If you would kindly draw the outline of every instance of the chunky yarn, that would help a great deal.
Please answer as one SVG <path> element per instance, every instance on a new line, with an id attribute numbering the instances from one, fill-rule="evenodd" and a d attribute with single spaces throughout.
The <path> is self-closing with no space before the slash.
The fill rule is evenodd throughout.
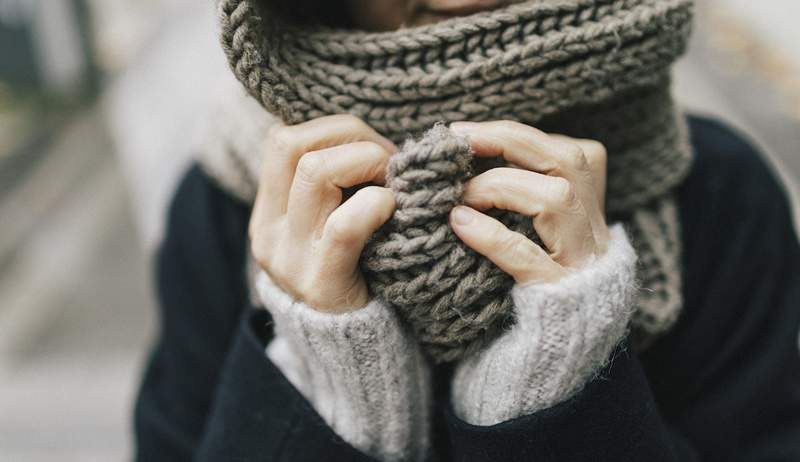
<path id="1" fill-rule="evenodd" d="M 447 223 L 450 210 L 460 202 L 465 180 L 473 176 L 472 152 L 467 141 L 454 135 L 442 125 L 437 125 L 420 140 L 407 142 L 400 153 L 392 157 L 387 174 L 387 186 L 395 192 L 397 209 L 391 221 L 372 237 L 362 255 L 362 267 L 373 291 L 400 311 L 430 355 L 442 361 L 458 359 L 468 350 L 479 347 L 483 340 L 494 338 L 500 328 L 509 321 L 513 306 L 510 290 L 514 283 L 513 279 L 488 260 L 463 244 Z M 498 212 L 494 215 L 512 229 L 537 239 L 530 219 L 515 213 Z"/>
<path id="2" fill-rule="evenodd" d="M 670 67 L 684 50 L 690 30 L 692 7 L 691 0 L 534 0 L 518 2 L 497 10 L 448 20 L 433 25 L 380 33 L 292 25 L 257 5 L 257 0 L 217 0 L 224 48 L 232 69 L 251 96 L 283 123 L 294 124 L 329 114 L 352 113 L 395 142 L 420 135 L 439 122 L 512 119 L 547 130 L 602 141 L 609 152 L 607 199 L 608 219 L 626 223 L 639 256 L 641 287 L 632 324 L 636 345 L 646 346 L 673 325 L 681 308 L 679 223 L 672 193 L 690 169 L 691 157 L 683 121 L 670 96 Z M 372 291 L 398 310 L 436 361 L 456 360 L 491 337 L 514 317 L 508 292 L 513 283 L 487 260 L 466 248 L 447 227 L 447 213 L 459 201 L 461 189 L 473 167 L 468 145 L 438 127 L 417 142 L 408 143 L 391 161 L 389 185 L 395 192 L 399 208 L 390 222 L 372 239 L 361 261 Z M 251 200 L 259 161 L 257 150 L 236 150 L 230 142 L 207 165 L 219 182 Z M 530 227 L 530 219 L 498 211 L 498 216 L 511 227 Z M 264 121 L 262 114 L 242 117 Z M 254 136 L 263 136 L 263 131 L 252 130 Z"/>

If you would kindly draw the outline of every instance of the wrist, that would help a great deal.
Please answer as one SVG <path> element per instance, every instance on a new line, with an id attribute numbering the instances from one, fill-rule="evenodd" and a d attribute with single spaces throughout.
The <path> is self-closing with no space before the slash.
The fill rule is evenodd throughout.
<path id="1" fill-rule="evenodd" d="M 429 367 L 417 344 L 404 329 L 393 311 L 377 300 L 373 300 L 361 309 L 343 314 L 321 313 L 281 292 L 263 271 L 257 276 L 256 286 L 259 296 L 275 321 L 275 338 L 267 349 L 267 356 L 279 367 L 286 377 L 306 398 L 320 415 L 343 439 L 364 452 L 382 460 L 423 460 L 429 446 L 429 420 L 431 396 Z"/>
<path id="2" fill-rule="evenodd" d="M 270 298 L 277 293 L 282 293 L 288 296 L 292 303 L 298 303 L 317 312 L 328 314 L 344 314 L 365 308 L 370 302 L 369 294 L 364 281 L 357 277 L 351 281 L 330 282 L 322 283 L 290 282 L 275 276 L 268 271 L 262 268 L 260 272 L 264 274 L 264 283 L 266 288 L 265 297 Z M 297 287 L 307 287 L 303 290 Z M 288 303 L 288 299 L 282 303 Z"/>
<path id="3" fill-rule="evenodd" d="M 606 363 L 613 349 L 624 337 L 631 314 L 635 289 L 635 254 L 622 227 L 612 227 L 608 251 L 582 268 L 554 283 L 517 284 L 512 291 L 515 306 L 516 324 L 507 332 L 484 349 L 457 366 L 453 384 L 453 404 L 457 414 L 466 421 L 479 425 L 494 424 L 553 406 L 578 392 Z"/>

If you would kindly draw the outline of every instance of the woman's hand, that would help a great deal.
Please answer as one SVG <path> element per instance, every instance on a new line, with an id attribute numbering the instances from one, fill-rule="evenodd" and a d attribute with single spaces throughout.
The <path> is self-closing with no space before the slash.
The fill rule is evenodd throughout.
<path id="1" fill-rule="evenodd" d="M 550 282 L 560 279 L 572 269 L 579 268 L 591 258 L 604 254 L 610 237 L 603 213 L 606 177 L 606 150 L 599 142 L 548 134 L 523 124 L 507 121 L 481 123 L 459 122 L 451 124 L 451 130 L 467 138 L 477 157 L 501 156 L 515 167 L 495 168 L 476 176 L 467 183 L 463 198 L 465 205 L 454 208 L 450 217 L 452 229 L 464 243 L 492 261 L 521 284 L 534 281 Z M 544 249 L 522 234 L 510 230 L 499 221 L 481 212 L 491 208 L 510 210 L 532 217 L 534 228 L 544 244 Z"/>
<path id="2" fill-rule="evenodd" d="M 369 182 L 383 184 L 388 157 L 397 149 L 392 143 L 355 116 L 336 115 L 321 118 L 297 125 L 277 127 L 271 131 L 266 139 L 262 174 L 249 228 L 252 252 L 256 260 L 278 286 L 295 298 L 319 311 L 342 312 L 361 308 L 368 303 L 368 290 L 358 267 L 358 260 L 368 237 L 392 216 L 396 205 L 391 191 L 381 186 L 365 186 L 342 204 L 342 189 Z"/>

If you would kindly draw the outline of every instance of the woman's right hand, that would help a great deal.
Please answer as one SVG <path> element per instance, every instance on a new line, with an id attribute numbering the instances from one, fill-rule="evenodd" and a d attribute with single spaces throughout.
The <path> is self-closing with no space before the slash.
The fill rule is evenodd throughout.
<path id="1" fill-rule="evenodd" d="M 356 117 L 349 115 L 333 115 L 292 126 L 278 126 L 271 130 L 264 145 L 262 173 L 249 227 L 252 253 L 260 266 L 278 286 L 296 299 L 319 311 L 337 313 L 354 310 L 366 306 L 369 296 L 365 281 L 358 268 L 358 260 L 368 238 L 393 215 L 395 204 L 393 194 L 385 187 L 372 185 L 361 188 L 351 197 L 342 203 L 342 189 L 370 182 L 383 185 L 388 157 L 397 150 L 394 144 Z"/>

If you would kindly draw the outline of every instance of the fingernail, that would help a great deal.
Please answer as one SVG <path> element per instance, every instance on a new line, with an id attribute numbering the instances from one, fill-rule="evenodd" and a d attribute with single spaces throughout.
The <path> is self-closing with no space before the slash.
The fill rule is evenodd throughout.
<path id="1" fill-rule="evenodd" d="M 474 214 L 471 210 L 466 207 L 461 206 L 457 206 L 452 210 L 453 218 L 454 222 L 458 225 L 463 226 L 469 225 L 474 219 Z"/>
<path id="2" fill-rule="evenodd" d="M 478 128 L 479 124 L 474 122 L 468 122 L 463 121 L 459 122 L 455 122 L 450 125 L 450 130 L 457 134 L 464 135 Z"/>

